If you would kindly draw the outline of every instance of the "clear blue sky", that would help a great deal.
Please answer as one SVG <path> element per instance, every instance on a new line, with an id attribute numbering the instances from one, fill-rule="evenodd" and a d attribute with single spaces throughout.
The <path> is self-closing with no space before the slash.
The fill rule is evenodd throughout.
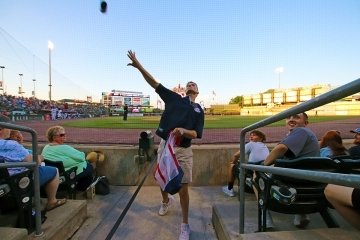
<path id="1" fill-rule="evenodd" d="M 5 66 L 4 76 L 7 93 L 16 95 L 20 84 L 19 73 L 23 73 L 23 84 L 24 96 L 30 96 L 33 89 L 33 79 L 35 78 L 37 98 L 48 99 L 48 39 L 53 42 L 54 48 L 51 55 L 52 61 L 52 99 L 71 98 L 85 99 L 91 95 L 95 101 L 100 100 L 101 92 L 113 89 L 139 91 L 151 95 L 152 102 L 156 101 L 156 95 L 151 87 L 147 85 L 137 70 L 126 66 L 129 61 L 126 55 L 128 49 L 132 49 L 149 72 L 167 87 L 171 88 L 180 83 L 182 85 L 191 80 L 198 83 L 200 91 L 199 99 L 209 104 L 216 103 L 226 103 L 235 96 L 259 93 L 278 86 L 278 74 L 273 70 L 281 65 L 285 70 L 280 76 L 280 83 L 282 88 L 306 86 L 314 84 L 329 84 L 336 86 L 347 83 L 360 77 L 360 0 L 228 0 L 224 1 L 198 0 L 108 0 L 108 13 L 102 14 L 99 10 L 100 0 L 63 0 L 59 1 L 21 0 L 3 1 L 0 8 L 0 66 Z"/>

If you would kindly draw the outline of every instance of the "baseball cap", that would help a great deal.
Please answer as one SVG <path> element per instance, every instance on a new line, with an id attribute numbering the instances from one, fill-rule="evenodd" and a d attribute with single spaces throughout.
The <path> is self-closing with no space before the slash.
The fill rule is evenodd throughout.
<path id="1" fill-rule="evenodd" d="M 360 128 L 357 128 L 353 130 L 350 130 L 351 134 L 352 133 L 360 134 Z"/>

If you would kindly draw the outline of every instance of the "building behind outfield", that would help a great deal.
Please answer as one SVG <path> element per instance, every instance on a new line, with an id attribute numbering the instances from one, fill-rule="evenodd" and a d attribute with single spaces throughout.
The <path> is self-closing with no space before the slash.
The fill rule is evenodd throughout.
<path id="1" fill-rule="evenodd" d="M 289 108 L 293 106 L 309 100 L 336 88 L 328 84 L 318 84 L 310 86 L 282 89 L 271 89 L 266 92 L 241 96 L 241 102 L 235 104 L 211 105 L 207 112 L 208 114 L 235 115 L 273 115 Z M 358 93 L 309 111 L 310 114 L 317 115 L 360 115 L 360 93 Z"/>
<path id="2" fill-rule="evenodd" d="M 134 91 L 116 90 L 112 90 L 109 92 L 102 92 L 102 96 L 100 101 L 102 105 L 109 106 L 113 106 L 122 107 L 126 104 L 131 107 L 151 107 L 150 100 L 150 95 L 145 95 L 141 92 Z M 181 87 L 180 84 L 177 86 L 175 86 L 172 90 L 182 96 L 185 96 L 185 87 Z M 159 105 L 156 107 L 162 106 L 162 103 L 160 99 L 157 105 Z"/>
<path id="3" fill-rule="evenodd" d="M 117 90 L 113 90 L 109 92 L 102 92 L 101 103 L 106 106 L 116 106 L 121 107 L 125 105 L 126 103 L 128 106 L 139 107 L 150 107 L 150 95 L 145 95 L 141 92 L 131 91 Z"/>

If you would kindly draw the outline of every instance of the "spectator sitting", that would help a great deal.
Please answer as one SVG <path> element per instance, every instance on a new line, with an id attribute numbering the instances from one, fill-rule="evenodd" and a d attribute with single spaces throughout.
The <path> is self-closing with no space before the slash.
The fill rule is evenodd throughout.
<path id="1" fill-rule="evenodd" d="M 253 130 L 250 134 L 250 141 L 245 146 L 245 155 L 247 155 L 249 164 L 261 164 L 265 159 L 269 153 L 269 149 L 263 142 L 266 141 L 266 137 L 264 133 L 258 130 Z M 228 185 L 223 187 L 222 189 L 225 194 L 231 197 L 235 196 L 235 191 L 234 193 L 233 187 L 235 180 L 237 173 L 238 175 L 237 163 L 240 156 L 240 149 L 232 156 L 228 171 Z"/>
<path id="2" fill-rule="evenodd" d="M 349 155 L 354 158 L 360 158 L 360 128 L 356 128 L 355 130 L 351 130 L 350 132 L 355 134 L 354 138 L 354 142 L 352 142 L 356 145 L 351 147 L 349 149 Z"/>
<path id="3" fill-rule="evenodd" d="M 10 133 L 9 138 L 6 140 L 12 140 L 16 141 L 21 144 L 23 143 L 23 136 L 21 132 L 17 130 L 11 130 Z"/>
<path id="4" fill-rule="evenodd" d="M 269 154 L 265 160 L 263 165 L 268 166 L 273 165 L 276 159 L 282 158 L 287 159 L 291 159 L 303 157 L 316 157 L 320 156 L 320 150 L 318 141 L 314 133 L 310 129 L 306 127 L 308 124 L 308 118 L 307 114 L 303 112 L 304 113 L 295 114 L 287 118 L 286 119 L 286 127 L 288 128 L 289 132 L 283 140 L 277 145 L 274 148 Z M 293 222 L 296 227 L 303 228 L 307 226 L 310 222 L 310 218 L 305 214 L 296 214 Z M 267 211 L 267 227 L 269 228 L 273 227 L 273 222 L 269 211 Z M 256 190 L 254 187 L 255 194 L 258 195 Z"/>
<path id="5" fill-rule="evenodd" d="M 59 182 L 59 176 L 58 171 L 55 167 L 40 166 L 42 159 L 41 155 L 37 160 L 39 167 L 39 176 L 40 186 L 44 186 L 45 191 L 47 195 L 47 201 L 46 210 L 49 211 L 66 203 L 66 199 L 56 199 L 56 193 L 58 188 Z M 6 140 L 10 134 L 10 129 L 0 128 L 0 157 L 4 159 L 7 163 L 20 162 L 32 162 L 33 160 L 32 156 L 29 151 L 16 141 L 12 140 Z M 10 175 L 16 174 L 26 170 L 26 167 L 18 167 L 14 168 L 7 168 Z M 10 120 L 7 116 L 0 115 L 0 122 L 10 122 Z"/>
<path id="6" fill-rule="evenodd" d="M 46 133 L 47 138 L 49 142 L 43 149 L 42 154 L 46 160 L 55 161 L 62 161 L 66 172 L 70 168 L 77 166 L 77 179 L 78 181 L 77 186 L 77 190 L 81 191 L 85 191 L 88 186 L 92 183 L 93 179 L 93 170 L 96 164 L 92 165 L 86 160 L 84 152 L 79 151 L 71 146 L 64 143 L 66 139 L 66 135 L 64 127 L 59 126 L 53 126 L 48 129 Z"/>
<path id="7" fill-rule="evenodd" d="M 347 151 L 343 144 L 343 142 L 339 131 L 334 130 L 330 130 L 325 133 L 321 139 L 320 144 L 320 156 L 323 157 L 330 157 L 335 156 L 346 155 Z"/>

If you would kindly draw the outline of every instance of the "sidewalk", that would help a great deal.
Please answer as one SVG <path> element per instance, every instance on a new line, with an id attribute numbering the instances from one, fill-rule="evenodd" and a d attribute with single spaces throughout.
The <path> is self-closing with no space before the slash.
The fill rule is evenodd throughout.
<path id="1" fill-rule="evenodd" d="M 192 232 L 189 239 L 196 240 L 235 239 L 241 239 L 239 232 L 239 200 L 235 197 L 230 197 L 226 196 L 222 193 L 221 186 L 206 186 L 202 187 L 190 187 L 190 206 L 189 221 Z M 178 195 L 175 195 L 175 201 L 173 205 L 166 216 L 159 216 L 158 212 L 161 200 L 159 188 L 155 186 L 146 186 L 141 189 L 123 220 L 116 231 L 112 239 L 136 239 L 163 240 L 178 239 L 180 230 L 181 216 L 181 209 Z M 111 188 L 111 194 L 104 196 L 97 195 L 93 200 L 88 200 L 88 217 L 81 227 L 71 239 L 105 239 L 112 228 L 136 189 L 134 186 L 116 186 Z M 285 232 L 286 239 L 306 239 L 307 231 L 301 230 L 293 226 L 292 221 L 294 216 L 276 213 L 272 213 L 275 225 L 274 231 L 270 233 L 273 237 L 262 235 L 252 235 L 257 229 L 257 205 L 253 194 L 246 194 L 245 198 L 246 202 L 245 207 L 245 232 L 248 236 L 241 236 L 245 239 L 256 239 L 260 238 L 277 239 L 282 237 Z M 360 233 L 357 232 L 353 233 L 354 229 L 334 211 L 333 212 L 341 227 L 340 229 L 336 229 L 329 234 L 323 233 L 321 229 L 328 230 L 325 224 L 319 214 L 310 214 L 311 222 L 307 229 L 315 231 L 320 231 L 318 239 L 344 239 L 340 231 L 350 231 L 352 239 L 360 239 Z M 215 233 L 213 222 L 215 215 L 223 224 L 227 237 L 219 236 Z"/>
<path id="2" fill-rule="evenodd" d="M 169 210 L 168 214 L 164 216 L 159 216 L 158 212 L 160 205 L 161 197 L 159 188 L 155 186 L 146 186 L 141 189 L 129 210 L 116 231 L 112 239 L 146 239 L 163 240 L 178 239 L 180 231 L 180 225 L 182 220 L 179 196 L 175 195 L 175 202 Z M 93 200 L 88 200 L 88 217 L 81 227 L 71 239 L 105 239 L 133 194 L 137 187 L 112 186 L 110 195 L 102 196 L 97 195 Z M 212 224 L 212 203 L 218 200 L 216 198 L 225 198 L 220 193 L 220 187 L 194 187 L 190 189 L 190 204 L 189 223 L 192 231 L 190 239 L 203 240 L 213 240 L 218 239 Z M 212 193 L 219 191 L 219 194 Z"/>

